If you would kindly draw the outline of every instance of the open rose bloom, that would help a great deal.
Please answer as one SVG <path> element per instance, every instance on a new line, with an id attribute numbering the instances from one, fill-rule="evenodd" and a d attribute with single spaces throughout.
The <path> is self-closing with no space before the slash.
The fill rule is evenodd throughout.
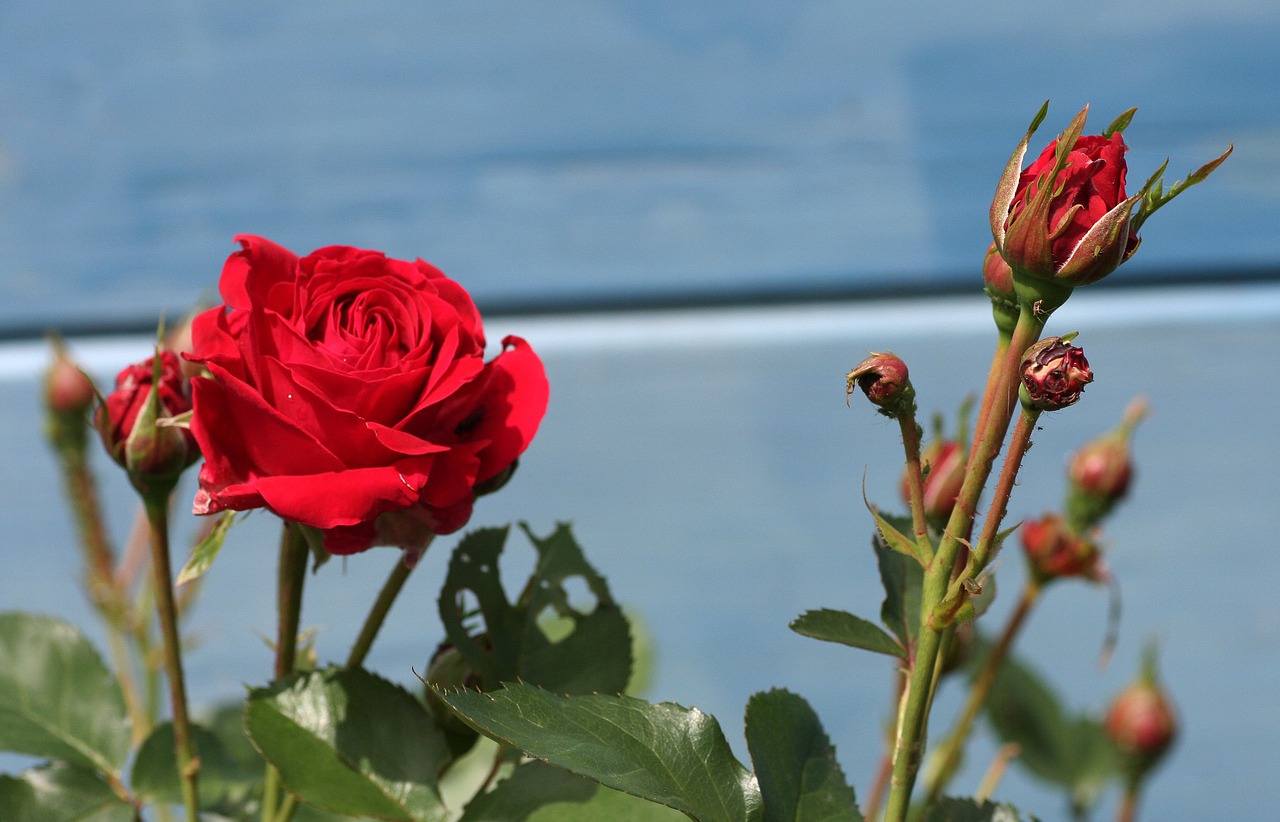
<path id="1" fill-rule="evenodd" d="M 193 432 L 205 457 L 194 506 L 195 514 L 265 507 L 283 518 L 322 531 L 326 550 L 345 555 L 379 544 L 395 544 L 414 552 L 432 535 L 455 531 L 469 520 L 477 486 L 508 472 L 533 438 L 547 407 L 548 386 L 542 363 L 524 339 L 503 339 L 503 351 L 486 364 L 481 318 L 466 290 L 428 263 L 393 260 L 379 252 L 339 246 L 321 248 L 303 258 L 261 237 L 239 236 L 242 250 L 230 256 L 221 275 L 220 291 L 225 304 L 199 315 L 192 324 L 192 361 L 204 364 L 211 376 L 193 379 Z"/>

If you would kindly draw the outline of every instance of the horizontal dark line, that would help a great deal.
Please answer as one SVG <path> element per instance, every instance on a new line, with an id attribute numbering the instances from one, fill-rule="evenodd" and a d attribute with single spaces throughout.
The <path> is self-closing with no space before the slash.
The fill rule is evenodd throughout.
<path id="1" fill-rule="evenodd" d="M 897 282 L 855 283 L 825 279 L 788 277 L 785 282 L 755 285 L 678 289 L 640 293 L 626 292 L 586 295 L 560 294 L 529 294 L 477 300 L 485 318 L 609 313 L 627 313 L 708 308 L 743 308 L 835 302 L 896 300 L 918 298 L 976 295 L 981 290 L 972 277 L 953 276 Z M 1199 269 L 1180 271 L 1143 270 L 1127 277 L 1120 276 L 1092 285 L 1090 289 L 1145 289 L 1172 286 L 1213 286 L 1280 282 L 1280 266 L 1255 266 L 1211 270 Z M 97 319 L 15 323 L 0 327 L 0 341 L 34 340 L 54 330 L 66 337 L 131 335 L 155 333 L 156 316 Z M 184 316 L 184 310 L 169 311 L 169 317 Z"/>

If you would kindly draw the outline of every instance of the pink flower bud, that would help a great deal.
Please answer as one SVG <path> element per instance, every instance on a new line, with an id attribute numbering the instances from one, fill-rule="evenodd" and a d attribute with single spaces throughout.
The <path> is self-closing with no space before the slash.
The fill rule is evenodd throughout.
<path id="1" fill-rule="evenodd" d="M 1130 441 L 1137 425 L 1146 413 L 1146 403 L 1137 399 L 1126 412 L 1125 419 L 1115 430 L 1086 444 L 1072 456 L 1068 464 L 1069 493 L 1068 498 L 1068 510 L 1073 524 L 1079 529 L 1091 527 L 1108 514 L 1127 494 L 1133 475 Z"/>
<path id="2" fill-rule="evenodd" d="M 923 492 L 923 503 L 926 517 L 936 523 L 945 523 L 950 516 L 964 480 L 966 455 L 961 450 L 958 443 L 952 440 L 935 440 L 926 447 L 921 454 L 921 464 L 924 471 Z M 908 480 L 905 474 L 902 480 L 903 499 L 909 499 Z"/>
<path id="3" fill-rule="evenodd" d="M 1072 532 L 1063 518 L 1055 514 L 1046 514 L 1039 519 L 1024 523 L 1021 532 L 1023 548 L 1032 574 L 1043 583 L 1060 578 L 1079 577 L 1094 581 L 1103 581 L 1108 574 L 1095 541 Z"/>
<path id="4" fill-rule="evenodd" d="M 1086 384 L 1094 379 L 1083 350 L 1068 343 L 1067 338 L 1053 337 L 1044 339 L 1028 348 L 1022 359 L 1022 387 L 1020 393 L 1024 406 L 1037 411 L 1052 411 L 1061 409 L 1073 404 L 1080 398 Z"/>
<path id="5" fill-rule="evenodd" d="M 905 414 L 913 413 L 915 408 L 915 393 L 909 379 L 907 366 L 900 358 L 891 353 L 873 353 L 847 374 L 847 395 L 852 395 L 856 387 L 861 389 L 870 401 L 880 409 L 880 413 L 895 419 Z"/>
<path id="6" fill-rule="evenodd" d="M 1114 699 L 1107 713 L 1104 726 L 1107 734 L 1124 760 L 1123 765 L 1132 777 L 1140 777 L 1166 754 L 1177 736 L 1178 724 L 1175 710 L 1156 678 L 1154 648 L 1149 648 L 1145 657 L 1141 674 Z"/>
<path id="7" fill-rule="evenodd" d="M 154 381 L 155 357 L 126 367 L 117 376 L 115 389 L 96 410 L 94 422 L 105 447 L 112 459 L 127 469 L 132 477 L 145 478 L 174 479 L 201 455 L 195 440 L 185 427 L 157 425 L 157 420 L 191 411 L 190 384 L 183 376 L 178 358 L 171 351 L 160 352 L 160 381 Z"/>
<path id="8" fill-rule="evenodd" d="M 95 398 L 94 386 L 89 378 L 69 356 L 61 345 L 55 343 L 54 358 L 45 376 L 44 391 L 46 406 L 53 413 L 77 416 L 83 415 L 91 406 Z"/>

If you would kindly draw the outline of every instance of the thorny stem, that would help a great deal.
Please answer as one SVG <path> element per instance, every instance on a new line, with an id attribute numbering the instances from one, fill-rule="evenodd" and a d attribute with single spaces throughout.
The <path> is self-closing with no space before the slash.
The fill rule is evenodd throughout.
<path id="1" fill-rule="evenodd" d="M 928 563 L 932 558 L 933 550 L 928 538 L 923 496 L 923 482 L 920 445 L 920 429 L 913 414 L 903 414 L 897 418 L 901 429 L 906 461 L 906 472 L 908 495 L 912 518 L 917 554 L 921 562 Z"/>
<path id="2" fill-rule="evenodd" d="M 274 679 L 278 680 L 292 673 L 295 669 L 297 643 L 308 552 L 305 539 L 299 526 L 286 521 L 282 528 L 279 559 L 277 597 L 278 622 L 274 666 Z M 278 771 L 268 763 L 265 774 L 261 819 L 265 822 L 288 818 L 292 813 L 293 803 L 289 797 L 280 802 L 280 779 Z"/>
<path id="3" fill-rule="evenodd" d="M 884 753 L 878 766 L 866 801 L 863 808 L 867 822 L 876 822 L 892 772 L 892 758 L 894 742 L 893 730 L 891 726 L 887 732 Z M 895 668 L 893 691 L 893 702 L 895 723 L 901 710 L 906 680 L 905 669 Z"/>
<path id="4" fill-rule="evenodd" d="M 926 805 L 935 801 L 942 795 L 959 766 L 973 724 L 981 710 L 1014 641 L 1042 590 L 1041 584 L 1033 576 L 1027 582 L 998 642 L 985 657 L 981 670 L 972 683 L 968 696 L 954 728 L 940 746 L 938 767 L 929 784 L 926 796 Z"/>
<path id="5" fill-rule="evenodd" d="M 362 665 L 393 604 L 417 562 L 411 564 L 406 560 L 407 555 L 402 554 L 397 559 L 388 577 L 371 608 L 346 661 L 346 667 L 354 668 Z"/>
<path id="6" fill-rule="evenodd" d="M 958 590 L 961 579 L 970 578 L 981 572 L 989 564 L 1001 524 L 1007 511 L 1008 503 L 1024 458 L 1031 445 L 1031 439 L 1041 412 L 1024 408 L 1014 431 L 996 486 L 991 507 L 984 520 L 982 533 L 968 559 L 963 572 L 952 584 L 949 595 L 953 594 Z"/>
<path id="7" fill-rule="evenodd" d="M 172 710 L 174 738 L 183 802 L 189 822 L 197 822 L 199 814 L 197 790 L 197 782 L 200 765 L 192 737 L 182 663 L 177 610 L 175 604 L 169 552 L 168 521 L 168 494 L 143 494 L 151 535 L 153 576 L 158 619 L 161 627 L 166 670 Z"/>
<path id="8" fill-rule="evenodd" d="M 927 709 L 933 691 L 936 663 L 946 626 L 933 624 L 933 610 L 945 597 L 964 535 L 970 532 L 980 497 L 1005 436 L 1012 413 L 1018 370 L 1023 352 L 1039 338 L 1045 319 L 1030 306 L 1024 306 L 1015 329 L 1000 373 L 991 375 L 997 382 L 987 414 L 979 422 L 961 490 L 933 560 L 926 570 L 922 593 L 919 634 L 895 742 L 894 766 L 885 818 L 886 822 L 904 822 L 926 740 Z"/>

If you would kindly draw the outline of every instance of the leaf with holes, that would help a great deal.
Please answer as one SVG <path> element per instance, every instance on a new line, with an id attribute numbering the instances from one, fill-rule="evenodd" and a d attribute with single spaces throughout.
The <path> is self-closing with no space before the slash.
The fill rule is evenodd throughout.
<path id="1" fill-rule="evenodd" d="M 500 578 L 499 561 L 509 529 L 485 529 L 468 534 L 454 551 L 438 606 L 448 640 L 480 675 L 486 689 L 496 688 L 499 683 L 520 680 L 560 693 L 619 693 L 625 690 L 632 671 L 632 642 L 628 622 L 610 593 L 605 580 L 586 561 L 568 526 L 563 524 L 544 539 L 521 527 L 538 552 L 537 564 L 516 603 L 509 602 Z"/>
<path id="2" fill-rule="evenodd" d="M 74 626 L 55 618 L 10 612 L 0 616 L 0 749 L 73 763 L 119 777 L 130 748 L 129 723 L 120 687 L 88 640 Z"/>

